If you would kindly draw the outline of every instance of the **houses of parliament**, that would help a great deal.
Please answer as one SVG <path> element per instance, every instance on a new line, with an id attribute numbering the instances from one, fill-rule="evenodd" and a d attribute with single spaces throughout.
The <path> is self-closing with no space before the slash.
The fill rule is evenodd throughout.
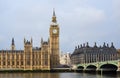
<path id="1" fill-rule="evenodd" d="M 50 70 L 57 67 L 58 65 L 59 67 L 59 27 L 57 23 L 55 12 L 54 10 L 53 12 L 52 21 L 51 21 L 52 23 L 50 24 L 49 33 L 49 37 L 48 41 L 43 41 L 43 39 L 41 39 L 41 46 L 38 48 L 33 48 L 33 42 L 32 37 L 30 41 L 29 41 L 24 38 L 24 49 L 22 50 L 17 50 L 15 49 L 15 45 L 14 38 L 12 38 L 11 49 L 9 50 L 0 50 L 0 70 Z"/>

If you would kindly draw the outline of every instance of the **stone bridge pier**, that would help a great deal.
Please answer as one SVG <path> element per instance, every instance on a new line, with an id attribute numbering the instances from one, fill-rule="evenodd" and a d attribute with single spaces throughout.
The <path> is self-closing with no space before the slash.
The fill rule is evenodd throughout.
<path id="1" fill-rule="evenodd" d="M 118 70 L 116 70 L 120 72 L 120 58 L 118 61 Z"/>

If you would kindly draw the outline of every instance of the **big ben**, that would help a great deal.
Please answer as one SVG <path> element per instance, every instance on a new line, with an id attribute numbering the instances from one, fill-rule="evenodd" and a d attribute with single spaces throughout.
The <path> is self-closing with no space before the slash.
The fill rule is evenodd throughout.
<path id="1" fill-rule="evenodd" d="M 56 68 L 59 64 L 59 27 L 57 23 L 55 12 L 53 9 L 52 23 L 51 23 L 49 32 L 50 34 L 50 57 L 51 55 L 50 63 L 51 67 L 50 65 L 51 69 L 54 68 Z"/>

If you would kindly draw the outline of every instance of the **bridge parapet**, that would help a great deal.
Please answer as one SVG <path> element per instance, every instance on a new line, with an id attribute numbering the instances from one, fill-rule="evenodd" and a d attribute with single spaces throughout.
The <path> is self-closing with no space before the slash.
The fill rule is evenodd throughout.
<path id="1" fill-rule="evenodd" d="M 78 64 L 76 65 L 78 69 L 79 66 L 85 67 L 84 68 L 85 71 L 87 67 L 91 65 L 96 66 L 98 68 L 95 70 L 100 70 L 100 68 L 101 66 L 106 64 L 110 64 L 114 65 L 118 67 L 118 71 L 120 71 L 120 59 L 119 61 L 117 60 L 113 60 L 111 61 L 98 62 L 90 63 Z"/>

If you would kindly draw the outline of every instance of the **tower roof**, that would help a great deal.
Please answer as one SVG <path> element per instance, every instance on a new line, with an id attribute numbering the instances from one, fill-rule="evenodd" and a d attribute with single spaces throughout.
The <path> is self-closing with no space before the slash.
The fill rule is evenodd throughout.
<path id="1" fill-rule="evenodd" d="M 14 43 L 14 38 L 12 38 L 12 45 L 16 45 Z"/>
<path id="2" fill-rule="evenodd" d="M 56 18 L 55 9 L 53 9 L 53 10 L 53 16 L 55 16 Z"/>
<path id="3" fill-rule="evenodd" d="M 53 8 L 53 12 L 52 21 L 53 23 L 57 23 L 55 11 Z"/>

